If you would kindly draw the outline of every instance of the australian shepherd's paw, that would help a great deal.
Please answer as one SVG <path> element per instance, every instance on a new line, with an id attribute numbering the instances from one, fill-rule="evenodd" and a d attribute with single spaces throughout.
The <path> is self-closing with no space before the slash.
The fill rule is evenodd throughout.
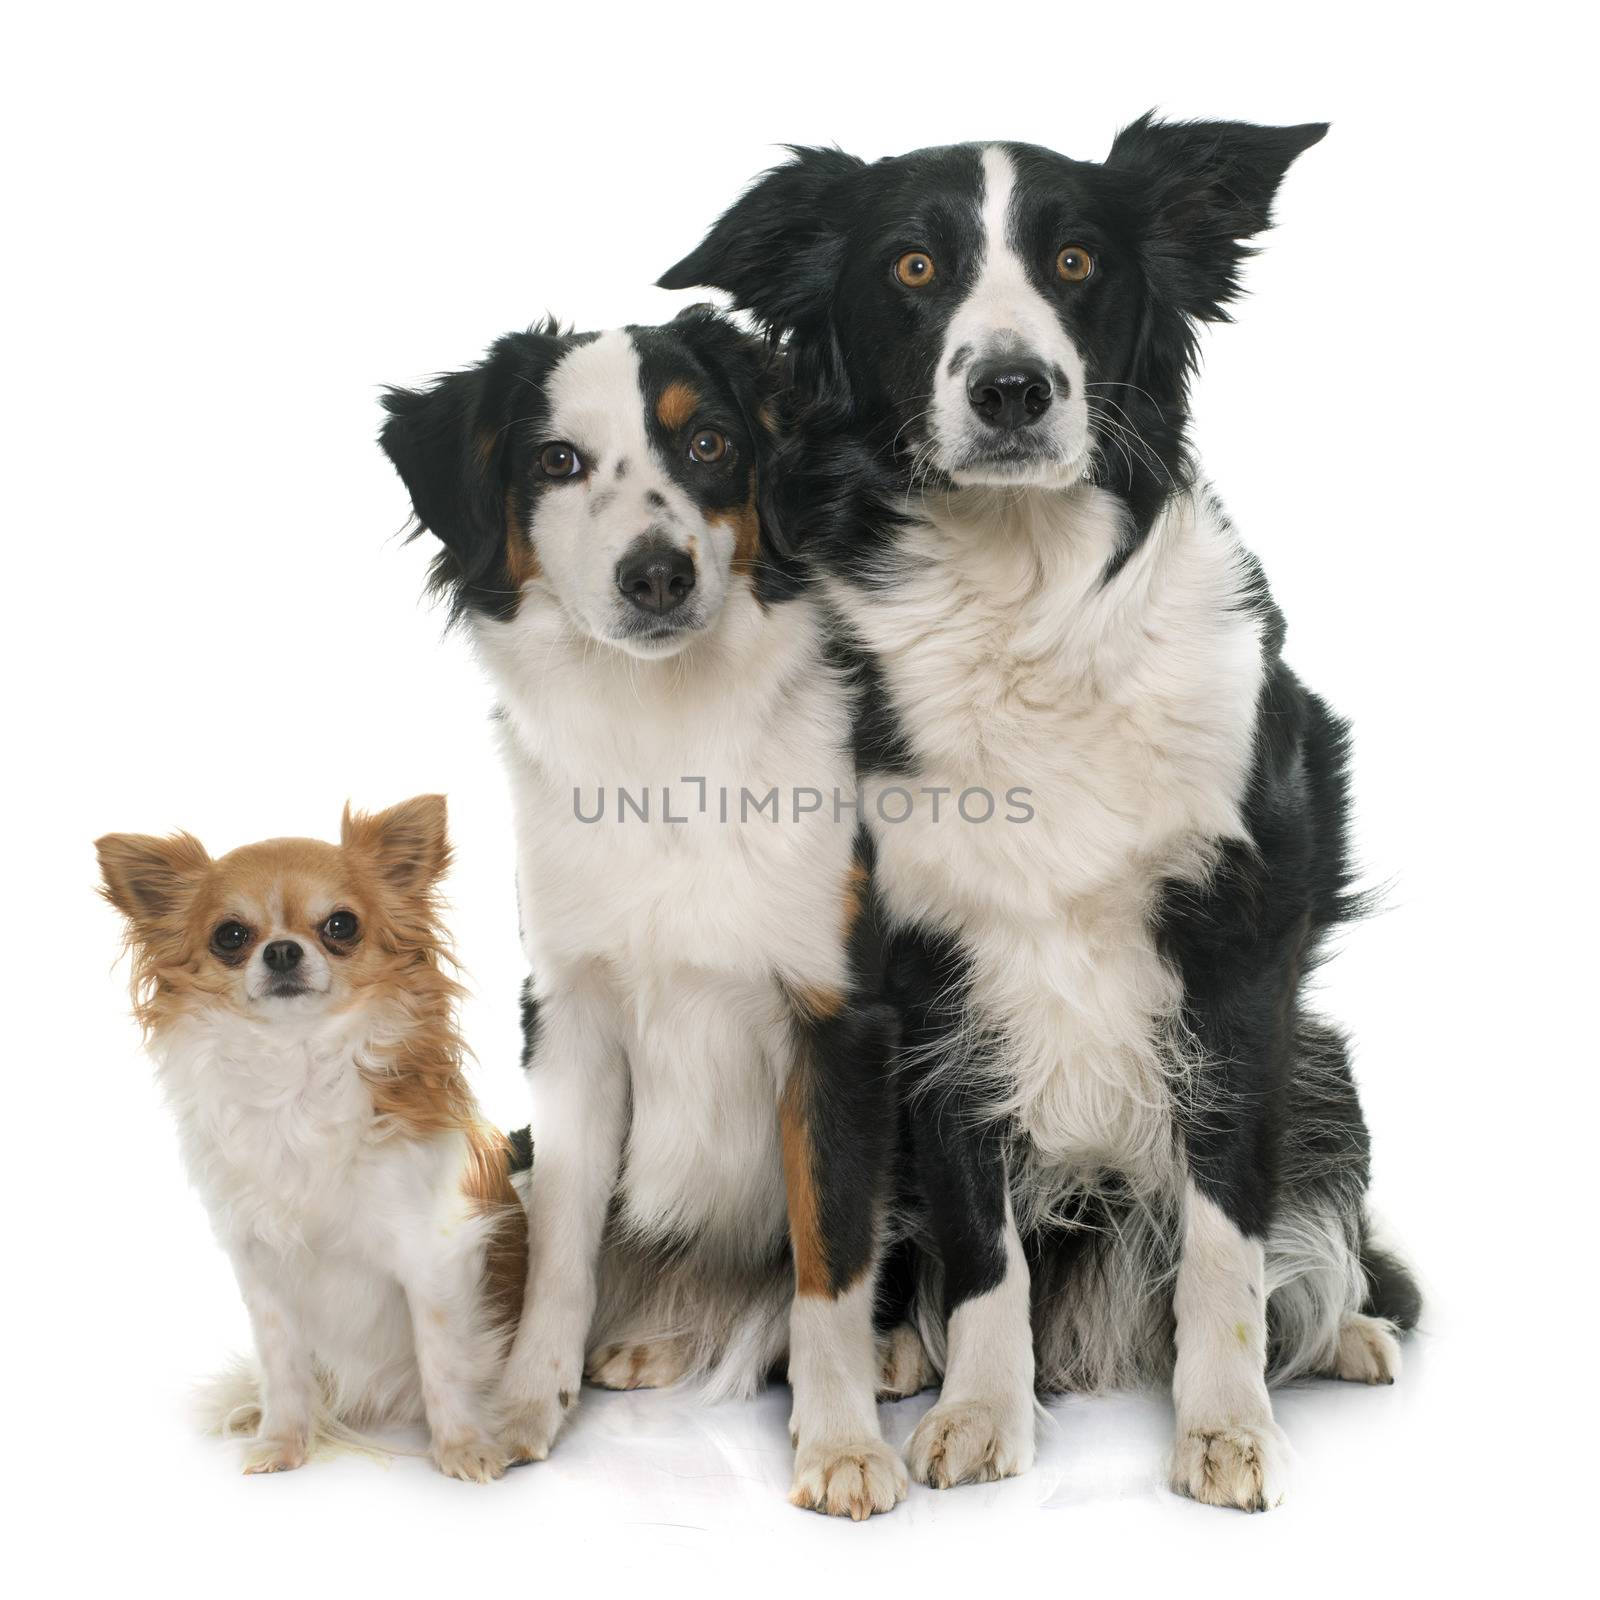
<path id="1" fill-rule="evenodd" d="M 434 1439 L 431 1449 L 432 1458 L 440 1471 L 446 1475 L 465 1482 L 487 1483 L 502 1477 L 507 1465 L 507 1452 L 493 1440 L 483 1435 L 470 1434 L 442 1440 Z"/>
<path id="2" fill-rule="evenodd" d="M 1171 1482 L 1173 1489 L 1205 1504 L 1253 1512 L 1267 1510 L 1282 1503 L 1286 1447 L 1279 1429 L 1271 1421 L 1256 1424 L 1226 1423 L 1192 1428 L 1179 1434 L 1173 1456 Z"/>
<path id="3" fill-rule="evenodd" d="M 248 1447 L 244 1458 L 243 1471 L 246 1475 L 266 1474 L 295 1470 L 306 1463 L 309 1453 L 309 1442 L 305 1437 L 283 1438 L 266 1437 L 253 1440 Z"/>
<path id="4" fill-rule="evenodd" d="M 1326 1375 L 1346 1381 L 1378 1385 L 1393 1384 L 1399 1374 L 1401 1362 L 1400 1346 L 1392 1324 L 1382 1319 L 1356 1313 L 1346 1319 L 1341 1326 L 1334 1360 Z"/>
<path id="5" fill-rule="evenodd" d="M 560 1430 L 577 1401 L 576 1391 L 563 1390 L 553 1394 L 538 1397 L 506 1408 L 499 1436 L 504 1458 L 510 1464 L 542 1462 L 547 1458 Z"/>
<path id="6" fill-rule="evenodd" d="M 616 1390 L 629 1390 L 663 1388 L 679 1382 L 688 1374 L 690 1353 L 682 1341 L 668 1338 L 634 1343 L 612 1343 L 600 1346 L 589 1356 L 585 1371 L 586 1380 L 600 1387 Z"/>
<path id="7" fill-rule="evenodd" d="M 901 1323 L 878 1338 L 879 1372 L 876 1397 L 880 1400 L 897 1400 L 914 1395 L 936 1382 L 937 1377 L 917 1329 L 907 1323 Z"/>
<path id="8" fill-rule="evenodd" d="M 1032 1466 L 1035 1452 L 1035 1429 L 1031 1396 L 1017 1402 L 983 1400 L 942 1402 L 929 1411 L 916 1428 L 906 1449 L 911 1475 L 932 1487 L 942 1489 L 968 1483 L 994 1481 L 1023 1473 Z"/>
<path id="9" fill-rule="evenodd" d="M 881 1440 L 872 1439 L 857 1442 L 802 1446 L 797 1450 L 790 1502 L 799 1507 L 859 1520 L 892 1510 L 907 1494 L 907 1477 L 904 1465 L 892 1449 Z"/>

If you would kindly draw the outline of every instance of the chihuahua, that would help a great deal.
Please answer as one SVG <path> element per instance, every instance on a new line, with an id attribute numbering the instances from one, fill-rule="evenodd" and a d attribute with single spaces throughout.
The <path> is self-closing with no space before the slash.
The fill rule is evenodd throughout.
<path id="1" fill-rule="evenodd" d="M 217 1402 L 220 1430 L 249 1434 L 244 1471 L 262 1474 L 300 1467 L 315 1447 L 363 1427 L 426 1420 L 434 1463 L 449 1476 L 485 1483 L 505 1470 L 490 1399 L 521 1306 L 526 1257 L 526 1216 L 511 1174 L 510 1142 L 482 1120 L 466 1079 L 436 888 L 450 860 L 444 798 L 425 795 L 371 816 L 345 811 L 339 844 L 285 838 L 243 847 L 213 861 L 193 836 L 108 835 L 97 842 L 105 897 L 126 917 L 135 1008 L 177 1123 L 190 1176 L 231 1259 L 253 1328 L 256 1368 L 241 1403 Z"/>

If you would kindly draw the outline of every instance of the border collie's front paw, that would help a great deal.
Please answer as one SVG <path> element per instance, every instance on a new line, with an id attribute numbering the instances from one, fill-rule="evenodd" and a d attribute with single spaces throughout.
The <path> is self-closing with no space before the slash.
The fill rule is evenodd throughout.
<path id="1" fill-rule="evenodd" d="M 486 1483 L 502 1477 L 507 1465 L 506 1451 L 488 1438 L 477 1435 L 468 1435 L 459 1438 L 433 1441 L 431 1456 L 439 1470 L 446 1475 L 465 1482 Z"/>
<path id="2" fill-rule="evenodd" d="M 883 1441 L 870 1439 L 851 1443 L 801 1446 L 797 1451 L 790 1501 L 796 1506 L 861 1521 L 873 1514 L 891 1511 L 907 1494 L 907 1476 L 900 1458 Z"/>
<path id="3" fill-rule="evenodd" d="M 1270 1422 L 1253 1424 L 1231 1422 L 1191 1428 L 1179 1435 L 1173 1457 L 1171 1481 L 1173 1489 L 1205 1504 L 1251 1512 L 1267 1510 L 1281 1503 L 1285 1447 L 1280 1431 Z"/>
<path id="4" fill-rule="evenodd" d="M 247 1475 L 267 1474 L 295 1470 L 305 1464 L 309 1453 L 307 1440 L 302 1437 L 290 1438 L 259 1438 L 251 1442 L 245 1454 L 243 1472 Z"/>
<path id="5" fill-rule="evenodd" d="M 941 1402 L 926 1414 L 915 1430 L 907 1447 L 907 1459 L 912 1475 L 933 1488 L 944 1489 L 971 1482 L 989 1482 L 1020 1474 L 1032 1467 L 1035 1451 L 1034 1420 L 1030 1398 L 1020 1404 L 985 1400 Z"/>

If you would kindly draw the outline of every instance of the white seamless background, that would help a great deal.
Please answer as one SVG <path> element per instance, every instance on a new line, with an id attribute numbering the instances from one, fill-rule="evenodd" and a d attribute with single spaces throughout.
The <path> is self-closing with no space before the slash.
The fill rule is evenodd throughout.
<path id="1" fill-rule="evenodd" d="M 1596 1152 L 1593 1029 L 1593 166 L 1576 10 L 1466 5 L 837 6 L 72 6 L 10 12 L 0 56 L 5 185 L 3 430 L 6 782 L 4 1276 L 5 1554 L 14 1593 L 314 1594 L 859 1592 L 871 1583 L 942 1592 L 1388 1594 L 1426 1585 L 1549 1592 L 1574 1558 L 1593 1427 L 1589 1260 Z M 550 1462 L 483 1490 L 446 1481 L 418 1461 L 335 1460 L 278 1479 L 243 1479 L 233 1450 L 192 1433 L 186 1388 L 245 1341 L 244 1321 L 129 1021 L 115 918 L 95 900 L 91 841 L 104 830 L 194 830 L 213 851 L 274 834 L 332 834 L 341 808 L 447 791 L 458 858 L 449 886 L 482 1102 L 505 1125 L 522 1122 L 510 814 L 487 723 L 490 696 L 463 643 L 420 598 L 429 547 L 400 541 L 406 497 L 375 443 L 378 387 L 457 366 L 549 309 L 586 327 L 666 318 L 688 300 L 649 287 L 787 140 L 880 155 L 963 138 L 1015 138 L 1098 157 L 1119 125 L 1154 104 L 1170 115 L 1334 124 L 1290 174 L 1234 324 L 1209 331 L 1194 410 L 1203 462 L 1288 615 L 1290 662 L 1354 724 L 1357 851 L 1385 909 L 1347 935 L 1319 982 L 1324 1008 L 1349 1029 L 1376 1148 L 1375 1200 L 1430 1290 L 1426 1325 L 1394 1390 L 1314 1386 L 1278 1400 L 1300 1464 L 1289 1504 L 1255 1519 L 1183 1503 L 1162 1487 L 1170 1408 L 1162 1396 L 1072 1400 L 1052 1407 L 1036 1471 L 1010 1484 L 913 1495 L 893 1516 L 856 1528 L 789 1509 L 785 1394 L 707 1411 L 672 1395 L 593 1396 Z M 903 1442 L 927 1398 L 889 1408 L 888 1431 Z"/>

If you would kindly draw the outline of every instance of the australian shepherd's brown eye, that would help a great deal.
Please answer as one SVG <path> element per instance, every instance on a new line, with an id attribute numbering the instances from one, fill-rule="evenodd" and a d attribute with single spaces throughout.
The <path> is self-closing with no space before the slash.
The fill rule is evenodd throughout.
<path id="1" fill-rule="evenodd" d="M 906 287 L 921 288 L 932 282 L 936 274 L 934 263 L 927 253 L 920 251 L 908 251 L 899 258 L 895 267 L 895 276 Z"/>
<path id="2" fill-rule="evenodd" d="M 582 462 L 574 448 L 566 443 L 557 441 L 545 445 L 539 454 L 539 466 L 544 475 L 551 479 L 568 479 L 579 475 L 582 470 Z"/>
<path id="3" fill-rule="evenodd" d="M 1094 259 L 1084 247 L 1069 244 L 1060 251 L 1056 260 L 1057 275 L 1065 282 L 1080 282 L 1088 278 L 1094 270 Z"/>
<path id="4" fill-rule="evenodd" d="M 211 936 L 211 944 L 214 951 L 225 959 L 237 955 L 250 941 L 251 936 L 249 928 L 235 920 L 227 920 L 217 925 Z"/>
<path id="5" fill-rule="evenodd" d="M 715 430 L 703 428 L 692 437 L 689 448 L 689 453 L 692 459 L 703 464 L 715 464 L 723 460 L 727 453 L 728 445 L 725 436 Z"/>
<path id="6" fill-rule="evenodd" d="M 335 943 L 347 943 L 355 938 L 359 930 L 359 923 L 355 914 L 346 910 L 339 910 L 330 915 L 323 924 L 321 931 L 325 938 Z"/>

